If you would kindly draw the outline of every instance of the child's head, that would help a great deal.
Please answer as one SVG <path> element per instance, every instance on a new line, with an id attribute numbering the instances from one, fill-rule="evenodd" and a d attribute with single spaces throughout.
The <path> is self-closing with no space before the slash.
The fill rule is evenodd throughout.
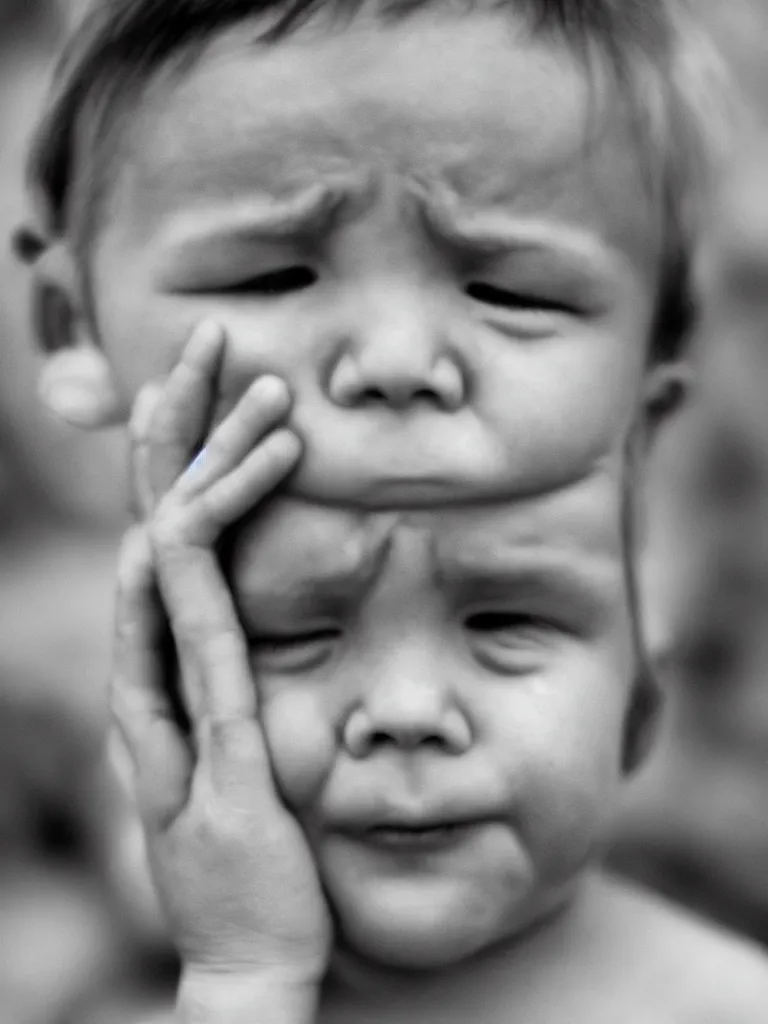
<path id="1" fill-rule="evenodd" d="M 600 839 L 624 761 L 627 721 L 649 695 L 632 688 L 636 647 L 622 518 L 628 439 L 657 394 L 653 384 L 681 354 L 689 305 L 687 281 L 705 121 L 697 105 L 698 72 L 675 0 L 513 0 L 491 3 L 113 1 L 99 10 L 72 53 L 32 163 L 48 244 L 37 263 L 51 391 L 69 372 L 93 400 L 70 411 L 94 423 L 120 414 L 145 380 L 169 369 L 197 321 L 213 316 L 228 332 L 221 405 L 227 408 L 258 373 L 284 376 L 296 397 L 292 420 L 307 446 L 288 498 L 244 529 L 233 553 L 232 579 L 254 649 L 267 733 L 281 787 L 308 827 L 347 938 L 369 955 L 400 964 L 448 963 L 526 925 L 563 897 Z M 477 829 L 428 837 L 418 849 L 403 828 L 481 819 Z M 354 831 L 368 824 L 393 826 L 369 846 Z"/>
<path id="2" fill-rule="evenodd" d="M 696 47 L 681 27 L 678 1 L 515 0 L 505 3 L 244 2 L 117 0 L 99 5 L 71 49 L 34 153 L 32 172 L 46 249 L 38 263 L 41 336 L 50 356 L 45 380 L 53 403 L 92 423 L 122 413 L 142 381 L 169 368 L 195 321 L 215 316 L 230 333 L 223 399 L 229 401 L 257 374 L 270 370 L 286 378 L 296 397 L 295 422 L 309 448 L 295 486 L 307 495 L 365 505 L 483 499 L 546 487 L 580 474 L 621 448 L 648 371 L 679 355 L 688 307 L 687 266 L 704 135 L 697 94 Z"/>
<path id="3" fill-rule="evenodd" d="M 354 951 L 376 962 L 409 967 L 446 966 L 519 933 L 570 897 L 607 834 L 618 795 L 637 660 L 620 532 L 620 500 L 609 474 L 596 473 L 570 489 L 522 501 L 481 507 L 383 512 L 324 508 L 292 498 L 280 498 L 240 532 L 231 553 L 233 583 L 259 689 L 261 716 L 281 792 L 306 829 L 339 923 L 339 934 Z"/>

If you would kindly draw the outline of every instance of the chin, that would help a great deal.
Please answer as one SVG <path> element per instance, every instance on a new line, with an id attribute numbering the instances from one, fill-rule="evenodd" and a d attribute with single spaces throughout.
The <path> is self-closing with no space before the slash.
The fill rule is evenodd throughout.
<path id="1" fill-rule="evenodd" d="M 462 898 L 460 893 L 442 894 L 432 891 L 433 887 L 426 885 L 419 892 L 406 885 L 401 892 L 386 892 L 386 887 L 379 885 L 376 890 L 336 904 L 338 926 L 344 943 L 359 956 L 387 967 L 416 970 L 435 970 L 458 963 L 498 940 L 505 930 L 499 912 L 498 902 L 470 896 Z"/>

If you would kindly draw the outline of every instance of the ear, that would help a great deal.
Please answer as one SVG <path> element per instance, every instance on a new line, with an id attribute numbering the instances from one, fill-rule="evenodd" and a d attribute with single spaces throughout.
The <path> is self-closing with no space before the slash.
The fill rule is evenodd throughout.
<path id="1" fill-rule="evenodd" d="M 622 768 L 625 775 L 631 775 L 643 765 L 649 754 L 656 736 L 663 703 L 662 691 L 657 678 L 643 650 L 640 657 L 637 676 L 635 680 L 629 707 L 624 724 L 624 740 L 622 752 L 623 761 Z"/>
<path id="2" fill-rule="evenodd" d="M 644 474 L 650 434 L 654 427 L 646 424 L 642 430 L 636 428 L 627 439 L 622 490 L 621 519 L 622 549 L 627 596 L 635 659 L 635 676 L 624 726 L 623 761 L 622 767 L 625 774 L 631 774 L 644 762 L 655 736 L 662 700 L 662 694 L 646 642 L 643 611 L 643 598 L 639 571 L 646 527 Z M 655 413 L 663 419 L 668 413 L 651 409 L 646 415 L 646 421 L 652 419 Z"/>
<path id="3" fill-rule="evenodd" d="M 13 245 L 17 256 L 32 267 L 32 320 L 35 338 L 44 361 L 39 376 L 39 393 L 44 405 L 58 418 L 77 427 L 95 429 L 126 421 L 128 411 L 116 385 L 109 362 L 96 340 L 90 317 L 86 314 L 75 261 L 69 245 L 63 239 L 50 244 L 32 229 L 23 227 L 15 235 Z"/>
<path id="4" fill-rule="evenodd" d="M 646 449 L 653 445 L 659 430 L 669 419 L 681 409 L 691 391 L 692 377 L 690 366 L 682 362 L 665 362 L 651 367 L 646 376 L 643 393 L 643 432 Z"/>

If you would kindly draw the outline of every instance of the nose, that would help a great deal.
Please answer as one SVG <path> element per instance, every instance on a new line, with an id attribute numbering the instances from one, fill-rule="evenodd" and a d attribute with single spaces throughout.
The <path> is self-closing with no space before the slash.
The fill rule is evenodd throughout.
<path id="1" fill-rule="evenodd" d="M 455 755 L 465 752 L 471 744 L 472 736 L 468 719 L 451 695 L 449 689 L 432 675 L 417 669 L 413 671 L 399 671 L 396 676 L 389 672 L 368 690 L 363 700 L 353 708 L 343 727 L 343 745 L 350 755 L 358 759 L 369 756 L 379 749 L 388 748 L 411 752 L 424 748 Z"/>
<path id="2" fill-rule="evenodd" d="M 467 395 L 467 381 L 464 367 L 445 337 L 445 332 L 423 298 L 394 288 L 378 301 L 365 303 L 360 312 L 361 326 L 353 332 L 339 354 L 329 376 L 328 394 L 334 404 L 347 408 L 378 406 L 404 412 L 416 405 L 429 405 L 441 411 L 456 411 L 464 405 Z"/>

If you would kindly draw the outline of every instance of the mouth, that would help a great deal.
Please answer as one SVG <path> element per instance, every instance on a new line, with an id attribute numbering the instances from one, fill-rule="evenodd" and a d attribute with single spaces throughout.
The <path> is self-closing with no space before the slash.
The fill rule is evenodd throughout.
<path id="1" fill-rule="evenodd" d="M 487 822 L 476 820 L 463 820 L 459 821 L 429 822 L 421 823 L 389 821 L 359 829 L 345 830 L 348 837 L 365 846 L 384 851 L 407 853 L 414 853 L 447 850 L 461 845 L 471 840 Z"/>

